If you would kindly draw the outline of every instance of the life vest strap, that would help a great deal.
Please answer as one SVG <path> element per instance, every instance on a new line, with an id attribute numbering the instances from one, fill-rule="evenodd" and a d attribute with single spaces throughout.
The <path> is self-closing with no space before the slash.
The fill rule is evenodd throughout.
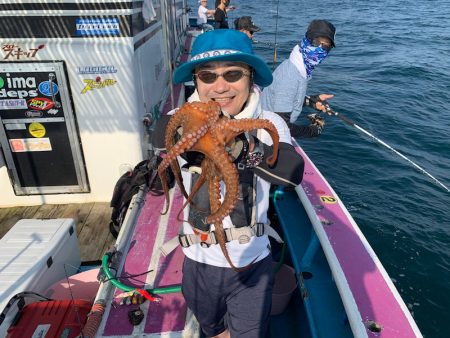
<path id="1" fill-rule="evenodd" d="M 266 224 L 262 223 L 255 223 L 254 225 L 239 227 L 238 228 L 234 227 L 224 229 L 225 237 L 225 241 L 228 242 L 236 240 L 241 244 L 245 244 L 249 242 L 253 236 L 259 237 L 267 235 L 275 239 L 279 243 L 283 243 L 283 241 L 276 231 L 270 226 L 270 222 Z M 203 248 L 207 248 L 218 243 L 215 231 L 212 231 L 206 234 L 202 233 L 200 237 L 198 234 L 183 234 L 181 233 L 164 244 L 163 244 L 160 249 L 165 257 L 171 252 L 180 244 L 183 249 L 195 244 L 200 244 Z"/>

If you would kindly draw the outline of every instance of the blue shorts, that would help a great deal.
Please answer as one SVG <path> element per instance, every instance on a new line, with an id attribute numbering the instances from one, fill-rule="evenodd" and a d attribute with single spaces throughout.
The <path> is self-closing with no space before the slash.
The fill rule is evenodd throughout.
<path id="1" fill-rule="evenodd" d="M 247 338 L 265 338 L 268 332 L 272 298 L 273 278 L 272 259 L 270 255 L 262 260 L 255 263 L 248 269 L 242 272 L 236 272 L 230 268 L 222 268 L 196 262 L 186 257 L 183 266 L 183 273 L 182 290 L 188 306 L 196 317 L 206 337 L 212 337 L 221 333 L 228 327 L 232 337 Z"/>

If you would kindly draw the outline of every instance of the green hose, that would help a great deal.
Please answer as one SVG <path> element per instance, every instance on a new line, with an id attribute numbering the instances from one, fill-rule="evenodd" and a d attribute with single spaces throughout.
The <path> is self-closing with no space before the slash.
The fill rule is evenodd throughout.
<path id="1" fill-rule="evenodd" d="M 119 281 L 111 272 L 108 265 L 109 255 L 105 254 L 102 259 L 102 268 L 106 275 L 108 280 L 116 287 L 126 292 L 135 291 L 135 288 L 124 284 Z M 172 293 L 181 292 L 181 285 L 176 285 L 172 286 L 165 287 L 152 289 L 147 289 L 145 290 L 151 294 L 167 294 Z"/>

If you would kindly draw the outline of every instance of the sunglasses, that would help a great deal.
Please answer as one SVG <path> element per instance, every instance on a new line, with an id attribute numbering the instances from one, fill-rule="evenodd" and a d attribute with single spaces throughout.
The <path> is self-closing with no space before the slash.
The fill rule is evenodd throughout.
<path id="1" fill-rule="evenodd" d="M 333 48 L 331 44 L 328 44 L 324 43 L 317 39 L 314 39 L 311 43 L 312 46 L 315 47 L 319 47 L 328 52 Z"/>
<path id="2" fill-rule="evenodd" d="M 237 69 L 238 70 L 229 70 L 224 72 L 220 74 L 215 73 L 215 72 L 204 70 L 198 72 L 194 74 L 199 79 L 203 82 L 207 84 L 211 84 L 215 82 L 219 77 L 223 77 L 224 80 L 230 83 L 233 83 L 238 81 L 244 76 L 250 76 L 250 72 L 249 71 Z"/>

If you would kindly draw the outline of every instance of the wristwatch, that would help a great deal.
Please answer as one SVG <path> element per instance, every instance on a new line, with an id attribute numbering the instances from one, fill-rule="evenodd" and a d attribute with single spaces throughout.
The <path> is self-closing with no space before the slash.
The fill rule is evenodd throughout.
<path id="1" fill-rule="evenodd" d="M 264 149 L 257 138 L 255 136 L 254 140 L 255 144 L 253 150 L 248 152 L 245 161 L 245 167 L 248 168 L 253 168 L 257 166 L 263 161 L 264 155 Z"/>

